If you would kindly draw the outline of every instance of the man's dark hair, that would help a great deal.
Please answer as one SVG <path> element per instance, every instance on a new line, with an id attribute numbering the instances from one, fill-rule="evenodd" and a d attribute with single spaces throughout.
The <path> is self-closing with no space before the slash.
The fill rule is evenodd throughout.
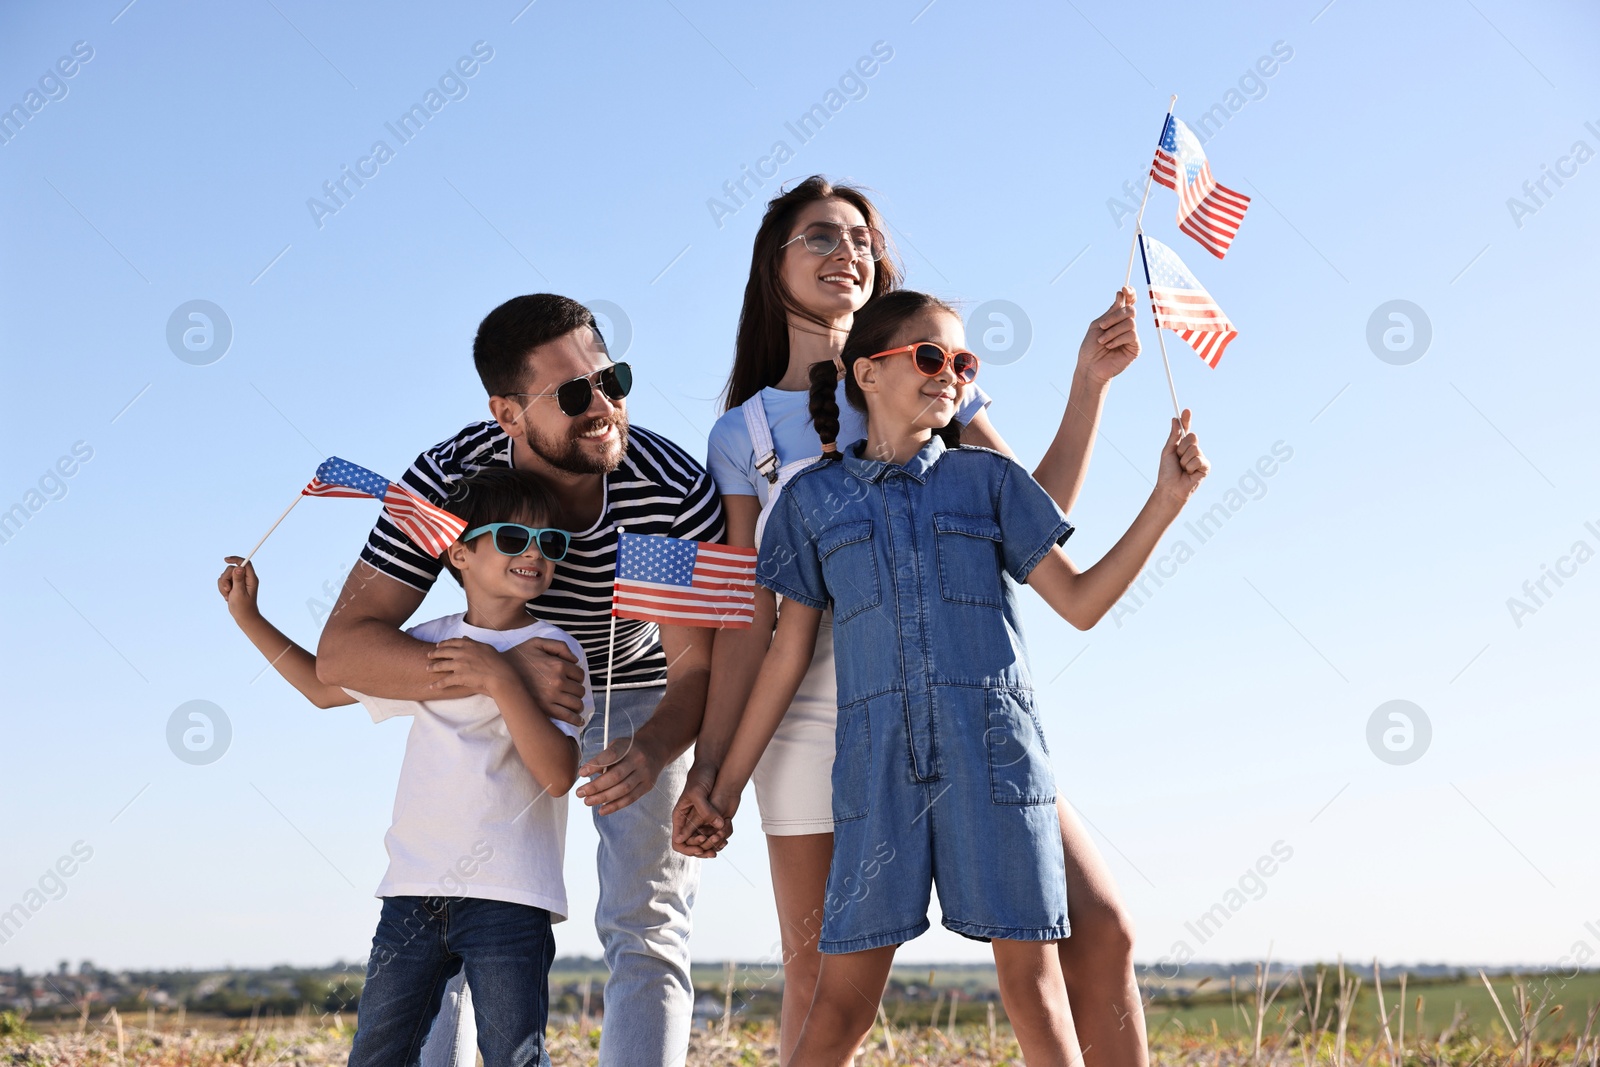
<path id="1" fill-rule="evenodd" d="M 526 381 L 526 357 L 531 350 L 581 328 L 590 328 L 600 335 L 593 316 L 587 308 L 570 298 L 553 294 L 531 294 L 512 298 L 490 312 L 481 322 L 472 348 L 475 365 L 489 396 L 501 396 L 519 392 Z"/>
<path id="2" fill-rule="evenodd" d="M 558 511 L 558 504 L 551 492 L 538 477 L 529 472 L 506 468 L 477 471 L 454 484 L 444 508 L 466 522 L 465 532 L 482 525 L 499 522 L 515 522 L 537 527 L 549 525 Z M 457 582 L 461 583 L 461 575 L 444 554 L 441 560 Z"/>

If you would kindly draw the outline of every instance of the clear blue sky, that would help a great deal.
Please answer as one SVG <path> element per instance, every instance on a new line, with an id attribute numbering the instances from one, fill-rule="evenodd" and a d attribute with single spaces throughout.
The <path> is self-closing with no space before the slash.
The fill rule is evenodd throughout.
<path id="1" fill-rule="evenodd" d="M 1169 93 L 1191 126 L 1219 103 L 1206 147 L 1219 180 L 1255 198 L 1233 251 L 1220 263 L 1176 231 L 1172 193 L 1154 191 L 1146 229 L 1179 251 L 1241 331 L 1215 372 L 1169 337 L 1176 383 L 1215 466 L 1194 513 L 1251 489 L 1207 542 L 1176 528 L 1162 551 L 1194 550 L 1141 607 L 1082 635 L 1031 602 L 1025 616 L 1060 787 L 1090 822 L 1139 926 L 1144 961 L 1187 941 L 1195 956 L 1478 961 L 1554 961 L 1581 940 L 1600 951 L 1600 854 L 1592 845 L 1597 726 L 1593 660 L 1600 562 L 1570 556 L 1576 541 L 1600 552 L 1593 323 L 1600 127 L 1594 8 L 1481 0 L 1404 6 L 1352 0 L 1217 5 L 1001 5 L 912 0 L 783 18 L 764 5 L 690 2 L 346 5 L 98 2 L 7 7 L 0 19 L 0 105 L 24 107 L 0 147 L 0 326 L 5 362 L 1 507 L 28 511 L 0 548 L 10 686 L 4 709 L 0 909 L 20 901 L 79 840 L 94 851 L 0 948 L 0 967 L 88 957 L 112 966 L 311 962 L 365 953 L 405 726 L 307 706 L 234 630 L 213 587 L 222 554 L 247 549 L 329 453 L 396 475 L 417 452 L 485 413 L 469 347 L 478 319 L 508 296 L 547 289 L 623 308 L 638 380 L 631 417 L 701 454 L 726 372 L 760 202 L 718 214 L 707 203 L 784 140 L 794 155 L 758 194 L 813 171 L 870 185 L 887 215 L 913 284 L 968 303 L 1009 299 L 1030 319 L 1032 346 L 985 369 L 996 424 L 1023 458 L 1039 457 L 1058 419 L 1079 336 L 1121 281 L 1132 228 L 1107 202 L 1146 168 Z M 1071 548 L 1086 563 L 1110 546 L 1146 495 L 1170 411 L 1154 333 L 1141 305 L 1144 356 L 1114 386 Z M 338 584 L 374 515 L 364 502 L 319 501 L 297 509 L 259 556 L 265 609 L 301 641 L 316 641 L 324 583 Z M 754 958 L 776 939 L 762 838 L 750 818 L 723 860 L 706 865 L 694 953 Z M 576 918 L 558 930 L 561 951 L 595 953 L 593 827 L 574 805 L 567 869 Z M 189 766 L 168 751 L 167 719 L 190 699 L 223 707 L 233 739 L 219 762 Z M 232 325 L 230 349 L 207 366 L 180 360 L 166 341 L 168 317 L 189 300 L 213 301 Z M 1392 766 L 1368 749 L 1368 719 L 1390 699 L 1421 706 L 1433 733 L 1422 759 Z M 1433 336 L 1420 360 L 1386 363 L 1367 344 L 1368 318 L 1392 299 L 1423 308 Z M 1294 854 L 1202 944 L 1187 928 L 1281 840 Z M 440 108 L 407 144 L 386 130 L 479 43 L 493 54 L 439 92 Z M 892 56 L 842 89 L 827 123 L 803 145 L 788 129 L 876 47 Z M 936 932 L 903 949 L 904 959 L 983 958 L 984 947 Z M 370 175 L 332 215 L 307 207 L 326 182 L 364 165 Z M 1533 603 L 1521 589 L 1547 565 L 1572 572 Z M 458 593 L 440 586 L 422 616 L 459 610 Z M 1248 475 L 1277 446 L 1293 454 L 1256 483 Z M 1293 55 L 1248 78 L 1279 41 Z"/>

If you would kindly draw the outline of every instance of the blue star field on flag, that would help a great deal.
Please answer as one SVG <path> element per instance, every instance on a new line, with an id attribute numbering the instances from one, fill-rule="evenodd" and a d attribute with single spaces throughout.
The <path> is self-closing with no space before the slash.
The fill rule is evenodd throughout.
<path id="1" fill-rule="evenodd" d="M 696 542 L 681 539 L 625 535 L 620 539 L 617 579 L 687 586 L 691 583 L 695 561 L 698 554 Z"/>
<path id="2" fill-rule="evenodd" d="M 391 481 L 373 471 L 338 457 L 330 457 L 319 465 L 315 473 L 315 480 L 325 485 L 345 487 L 356 490 L 363 495 L 383 500 L 387 494 Z M 333 495 L 329 494 L 312 494 L 317 495 Z"/>

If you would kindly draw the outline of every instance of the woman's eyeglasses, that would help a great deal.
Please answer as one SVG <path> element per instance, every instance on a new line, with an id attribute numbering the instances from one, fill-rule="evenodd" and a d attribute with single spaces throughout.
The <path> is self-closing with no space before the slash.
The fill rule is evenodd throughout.
<path id="1" fill-rule="evenodd" d="M 563 413 L 569 417 L 577 417 L 585 413 L 591 405 L 595 386 L 612 402 L 620 401 L 630 393 L 632 384 L 631 366 L 625 362 L 617 362 L 589 375 L 581 376 L 563 383 L 554 390 L 546 393 L 510 393 L 505 395 L 536 399 L 554 397 Z"/>
<path id="2" fill-rule="evenodd" d="M 567 531 L 551 528 L 537 528 L 515 523 L 492 523 L 467 531 L 460 539 L 463 544 L 485 533 L 491 534 L 494 548 L 503 555 L 515 557 L 526 553 L 530 545 L 536 544 L 540 555 L 548 561 L 555 562 L 564 558 L 570 544 L 570 535 Z"/>
<path id="3" fill-rule="evenodd" d="M 929 378 L 937 377 L 948 367 L 957 381 L 964 384 L 974 382 L 979 369 L 979 359 L 974 353 L 964 350 L 948 352 L 938 345 L 931 342 L 919 342 L 876 353 L 866 358 L 877 359 L 902 354 L 911 354 L 916 371 Z"/>
<path id="4" fill-rule="evenodd" d="M 783 248 L 798 241 L 804 241 L 806 249 L 818 256 L 830 256 L 844 240 L 849 239 L 855 255 L 878 261 L 885 255 L 885 244 L 883 236 L 875 227 L 867 226 L 844 227 L 827 223 L 813 223 L 803 232 L 779 247 Z"/>

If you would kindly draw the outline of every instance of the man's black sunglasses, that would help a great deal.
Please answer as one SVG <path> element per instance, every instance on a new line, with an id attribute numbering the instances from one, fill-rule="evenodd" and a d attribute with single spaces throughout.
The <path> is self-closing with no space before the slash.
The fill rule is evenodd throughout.
<path id="1" fill-rule="evenodd" d="M 625 362 L 616 362 L 596 372 L 564 382 L 553 391 L 544 393 L 511 393 L 506 395 L 534 399 L 554 397 L 563 413 L 569 417 L 578 417 L 585 413 L 592 403 L 594 387 L 598 385 L 602 393 L 612 402 L 620 401 L 628 395 L 632 386 L 631 366 Z"/>

